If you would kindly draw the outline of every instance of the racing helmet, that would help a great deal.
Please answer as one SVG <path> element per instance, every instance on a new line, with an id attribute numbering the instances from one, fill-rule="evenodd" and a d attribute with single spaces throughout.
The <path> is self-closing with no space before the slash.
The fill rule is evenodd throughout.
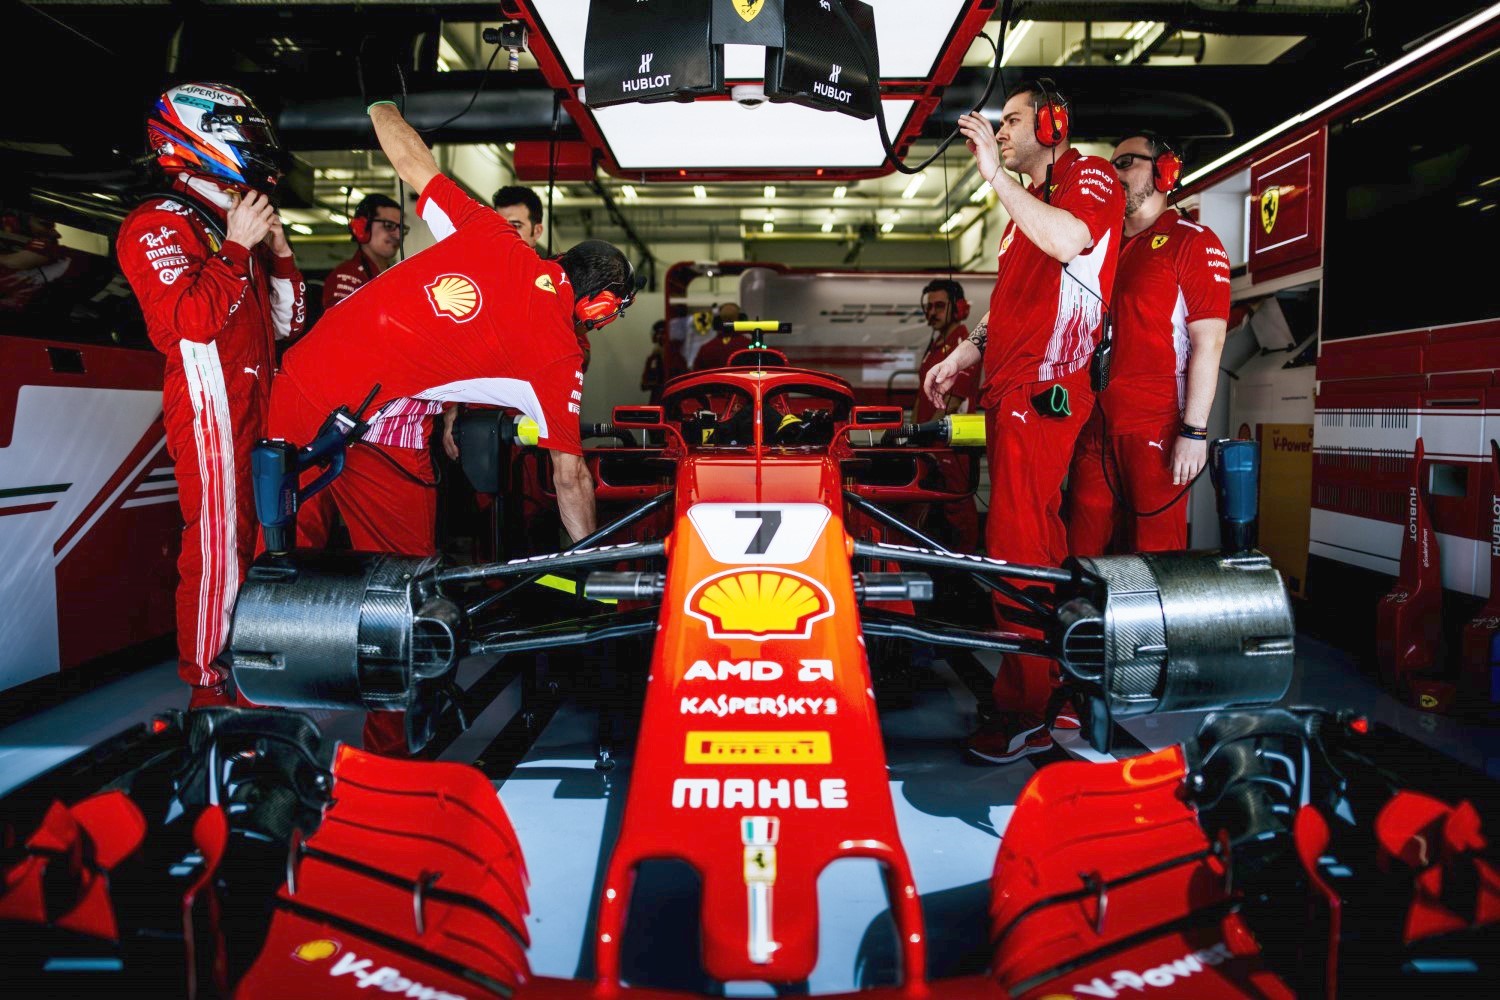
<path id="1" fill-rule="evenodd" d="M 225 183 L 267 192 L 274 188 L 283 172 L 284 154 L 270 121 L 241 89 L 213 83 L 188 83 L 171 88 L 159 98 L 147 121 L 147 142 L 159 165 L 168 172 L 183 171 Z"/>

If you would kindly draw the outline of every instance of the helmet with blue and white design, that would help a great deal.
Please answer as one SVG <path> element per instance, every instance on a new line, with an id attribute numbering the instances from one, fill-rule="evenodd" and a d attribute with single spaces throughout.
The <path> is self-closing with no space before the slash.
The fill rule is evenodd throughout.
<path id="1" fill-rule="evenodd" d="M 147 122 L 147 142 L 159 165 L 168 173 L 185 172 L 234 186 L 270 192 L 284 172 L 285 156 L 270 121 L 241 89 L 213 83 L 188 83 L 171 88 L 159 98 Z"/>

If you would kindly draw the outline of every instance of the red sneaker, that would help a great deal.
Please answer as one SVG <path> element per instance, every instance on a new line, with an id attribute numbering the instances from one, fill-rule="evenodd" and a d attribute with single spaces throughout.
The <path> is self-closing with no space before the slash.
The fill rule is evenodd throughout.
<path id="1" fill-rule="evenodd" d="M 1054 741 L 1042 722 L 1033 718 L 1011 714 L 1002 714 L 981 724 L 980 728 L 967 742 L 966 750 L 971 757 L 989 764 L 1004 765 L 1034 754 L 1046 752 L 1054 747 Z"/>

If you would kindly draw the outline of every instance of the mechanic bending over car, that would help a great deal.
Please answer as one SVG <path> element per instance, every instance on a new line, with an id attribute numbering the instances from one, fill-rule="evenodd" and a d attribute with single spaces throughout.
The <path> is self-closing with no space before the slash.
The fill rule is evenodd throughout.
<path id="1" fill-rule="evenodd" d="M 923 387 L 935 407 L 943 407 L 960 373 L 983 359 L 979 405 L 985 410 L 991 489 L 985 545 L 989 556 L 1022 563 L 1056 565 L 1067 556 L 1065 529 L 1060 517 L 1061 488 L 1079 434 L 1093 406 L 1090 368 L 1108 305 L 1120 243 L 1124 198 L 1112 164 L 1069 147 L 1069 105 L 1049 80 L 1025 81 L 1008 94 L 997 136 L 982 114 L 961 115 L 958 123 L 982 175 L 1011 217 L 999 245 L 998 275 L 988 312 L 968 339 L 928 372 Z M 1044 722 L 1058 680 L 1057 667 L 1044 657 L 1005 656 L 993 686 L 996 714 L 984 720 L 967 748 L 977 759 L 1001 765 L 1048 749 L 1054 744 Z M 1077 729 L 1077 717 L 1069 707 L 1057 718 L 1058 725 Z M 1005 170 L 1026 174 L 1032 183 L 1026 188 Z"/>
<path id="2" fill-rule="evenodd" d="M 356 406 L 379 383 L 369 435 L 381 441 L 382 422 L 391 410 L 409 418 L 408 400 L 436 413 L 448 402 L 474 402 L 514 408 L 538 423 L 540 446 L 551 451 L 554 487 L 564 528 L 575 541 L 595 530 L 594 482 L 582 456 L 579 421 L 583 381 L 576 326 L 597 329 L 615 320 L 634 297 L 634 278 L 629 262 L 617 248 L 598 240 L 581 243 L 554 259 L 540 259 L 501 216 L 471 198 L 439 171 L 429 149 L 391 101 L 377 101 L 367 108 L 380 144 L 402 181 L 422 194 L 416 209 L 439 242 L 368 282 L 326 314 L 313 331 L 287 351 L 271 400 L 270 435 L 301 444 L 311 441 L 328 415 L 340 405 Z M 301 510 L 298 545 L 320 547 L 326 543 L 331 503 L 344 516 L 355 550 L 434 555 L 435 495 L 427 447 L 379 449 L 361 442 L 349 451 L 343 473 Z M 400 713 L 375 713 L 367 727 L 366 749 L 390 753 L 390 745 L 368 738 L 376 720 L 399 742 Z"/>
<path id="3" fill-rule="evenodd" d="M 1112 161 L 1126 195 L 1124 234 L 1114 292 L 1116 345 L 1110 379 L 1078 442 L 1069 476 L 1068 548 L 1075 557 L 1104 555 L 1120 522 L 1124 552 L 1173 551 L 1187 548 L 1187 491 L 1206 463 L 1208 419 L 1215 395 L 1230 306 L 1230 263 L 1221 242 L 1209 229 L 1168 208 L 1168 199 L 1180 180 L 1183 160 L 1161 135 L 1142 130 L 1118 141 Z"/>
<path id="4" fill-rule="evenodd" d="M 258 533 L 251 484 L 251 451 L 264 435 L 276 359 L 274 341 L 299 334 L 306 318 L 305 287 L 270 195 L 281 175 L 285 157 L 269 121 L 243 91 L 214 83 L 187 83 L 163 93 L 147 120 L 147 140 L 164 193 L 150 196 L 124 219 L 115 244 L 120 265 L 141 307 L 152 344 L 165 355 L 163 418 L 184 521 L 176 598 L 178 673 L 192 688 L 191 708 L 230 704 L 226 670 L 217 660 L 228 638 L 235 599 L 255 550 Z"/>

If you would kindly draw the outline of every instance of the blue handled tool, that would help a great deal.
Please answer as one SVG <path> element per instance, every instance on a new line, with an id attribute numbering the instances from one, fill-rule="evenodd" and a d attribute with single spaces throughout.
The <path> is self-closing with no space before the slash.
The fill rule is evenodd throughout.
<path id="1" fill-rule="evenodd" d="M 297 511 L 300 505 L 330 484 L 343 471 L 347 447 L 362 436 L 369 426 L 362 417 L 381 387 L 377 382 L 356 412 L 342 405 L 328 417 L 311 443 L 301 448 L 283 439 L 261 439 L 252 450 L 252 483 L 257 517 L 262 527 L 266 550 L 274 554 L 288 553 L 295 545 Z M 315 465 L 323 466 L 324 470 L 309 486 L 298 488 L 302 474 Z"/>
<path id="2" fill-rule="evenodd" d="M 1258 445 L 1255 441 L 1236 439 L 1219 439 L 1212 443 L 1210 458 L 1211 477 L 1215 489 L 1220 522 L 1222 552 L 1229 554 L 1255 549 L 1258 541 L 1258 488 L 1259 458 Z"/>

